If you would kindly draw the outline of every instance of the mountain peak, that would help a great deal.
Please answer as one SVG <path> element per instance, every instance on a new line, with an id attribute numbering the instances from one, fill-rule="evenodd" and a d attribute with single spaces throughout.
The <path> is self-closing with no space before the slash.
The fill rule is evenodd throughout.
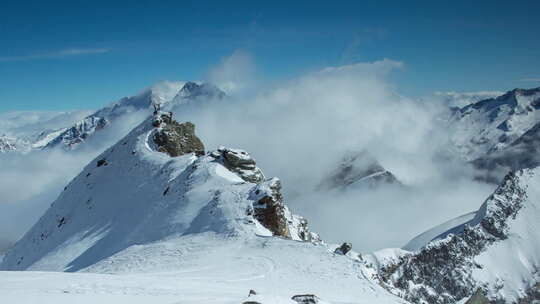
<path id="1" fill-rule="evenodd" d="M 194 134 L 194 124 L 175 122 L 169 113 L 158 111 L 155 116 L 148 118 L 126 136 L 87 165 L 79 175 L 74 178 L 42 217 L 5 257 L 0 268 L 12 270 L 28 269 L 77 271 L 94 264 L 136 244 L 140 246 L 167 239 L 204 234 L 211 234 L 221 239 L 276 235 L 289 239 L 304 241 L 317 241 L 319 236 L 308 231 L 306 219 L 292 214 L 284 204 L 279 179 L 253 180 L 251 176 L 265 177 L 256 174 L 259 170 L 246 152 L 241 161 L 232 161 L 233 155 L 223 156 L 226 150 L 237 152 L 241 150 L 224 148 L 204 155 L 204 145 Z M 228 157 L 226 165 L 223 158 Z"/>
<path id="2" fill-rule="evenodd" d="M 216 86 L 210 83 L 203 83 L 199 84 L 195 82 L 189 81 L 188 83 L 187 81 L 174 99 L 176 100 L 181 99 L 197 99 L 201 98 L 212 99 L 222 99 L 227 95 L 223 91 Z"/>

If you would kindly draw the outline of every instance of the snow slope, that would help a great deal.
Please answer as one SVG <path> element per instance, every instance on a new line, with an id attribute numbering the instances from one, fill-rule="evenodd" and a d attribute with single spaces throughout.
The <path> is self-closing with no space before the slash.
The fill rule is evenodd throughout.
<path id="1" fill-rule="evenodd" d="M 220 150 L 199 156 L 192 153 L 173 158 L 158 151 L 152 136 L 164 127 L 156 126 L 154 118 L 150 118 L 86 166 L 82 172 L 70 182 L 64 191 L 35 225 L 6 255 L 0 267 L 0 302 L 32 303 L 37 300 L 41 303 L 82 303 L 98 301 L 102 303 L 138 303 L 152 299 L 152 303 L 242 303 L 250 289 L 255 289 L 259 294 L 250 298 L 265 303 L 294 303 L 290 299 L 293 295 L 313 293 L 329 303 L 404 303 L 361 274 L 363 265 L 356 257 L 336 254 L 322 242 L 307 242 L 305 221 L 291 214 L 286 207 L 278 214 L 286 219 L 288 234 L 284 237 L 277 237 L 253 215 L 270 199 L 280 201 L 275 189 L 276 178 L 257 184 L 247 182 L 238 174 L 228 169 L 217 156 Z M 10 270 L 29 270 L 33 272 L 10 272 Z M 50 274 L 38 271 L 58 271 Z"/>
<path id="2" fill-rule="evenodd" d="M 52 303 L 56 304 L 69 303 L 178 303 L 187 304 L 204 303 L 237 304 L 246 301 L 257 301 L 263 304 L 298 304 L 290 300 L 292 296 L 300 294 L 315 294 L 326 303 L 354 303 L 395 304 L 404 302 L 362 276 L 359 271 L 361 264 L 345 256 L 332 254 L 325 246 L 270 237 L 256 237 L 235 241 L 216 239 L 210 235 L 199 236 L 135 246 L 104 261 L 82 273 L 34 272 L 0 272 L 0 302 L 11 303 Z M 258 295 L 247 298 L 249 290 L 255 290 Z"/>

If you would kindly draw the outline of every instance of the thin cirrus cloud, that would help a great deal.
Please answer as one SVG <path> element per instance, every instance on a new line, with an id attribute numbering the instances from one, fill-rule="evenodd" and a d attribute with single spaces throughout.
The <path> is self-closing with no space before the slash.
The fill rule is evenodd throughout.
<path id="1" fill-rule="evenodd" d="M 519 79 L 519 81 L 524 82 L 540 82 L 540 78 L 522 78 L 524 79 Z"/>
<path id="2" fill-rule="evenodd" d="M 70 48 L 57 51 L 44 53 L 38 53 L 18 56 L 14 56 L 0 57 L 0 62 L 28 61 L 29 60 L 45 59 L 60 58 L 76 56 L 94 54 L 102 54 L 110 52 L 110 49 L 104 48 Z"/>

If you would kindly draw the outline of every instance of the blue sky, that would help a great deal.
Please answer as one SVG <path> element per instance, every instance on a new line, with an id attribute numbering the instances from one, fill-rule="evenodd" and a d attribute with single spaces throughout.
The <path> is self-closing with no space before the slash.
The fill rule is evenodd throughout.
<path id="1" fill-rule="evenodd" d="M 540 87 L 540 1 L 273 1 L 269 4 L 258 1 L 3 1 L 0 10 L 0 111 L 27 110 L 93 109 L 124 96 L 133 94 L 145 87 L 161 80 L 203 79 L 210 68 L 238 49 L 253 55 L 259 72 L 269 79 L 284 79 L 321 67 L 387 58 L 404 62 L 404 68 L 393 75 L 392 80 L 402 94 L 419 97 L 435 91 L 507 90 L 516 87 Z"/>

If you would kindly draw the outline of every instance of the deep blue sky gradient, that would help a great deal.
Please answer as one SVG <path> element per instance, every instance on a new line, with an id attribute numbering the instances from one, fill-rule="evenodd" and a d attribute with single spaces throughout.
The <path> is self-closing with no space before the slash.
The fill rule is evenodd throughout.
<path id="1" fill-rule="evenodd" d="M 179 80 L 202 79 L 207 70 L 239 48 L 253 55 L 260 72 L 270 79 L 288 78 L 316 68 L 387 58 L 404 62 L 404 68 L 392 75 L 399 91 L 408 96 L 421 96 L 436 91 L 508 90 L 517 87 L 540 87 L 540 1 L 271 1 L 54 1 L 0 1 L 0 111 L 19 110 L 93 109 L 124 96 L 133 94 L 145 87 L 161 80 Z"/>

